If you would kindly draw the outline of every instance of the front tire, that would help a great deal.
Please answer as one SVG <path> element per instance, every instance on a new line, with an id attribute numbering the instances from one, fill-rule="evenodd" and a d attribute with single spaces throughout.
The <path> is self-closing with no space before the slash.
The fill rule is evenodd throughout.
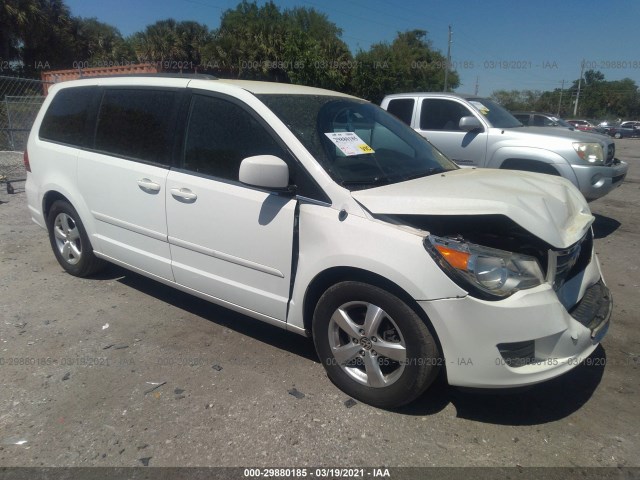
<path id="1" fill-rule="evenodd" d="M 67 272 L 75 276 L 82 277 L 89 276 L 103 269 L 107 263 L 95 256 L 86 231 L 77 212 L 71 204 L 64 200 L 57 200 L 52 204 L 47 217 L 47 224 L 51 246 L 58 262 Z"/>
<path id="2" fill-rule="evenodd" d="M 365 403 L 382 408 L 393 408 L 409 403 L 425 391 L 437 376 L 441 360 L 437 345 L 427 326 L 414 310 L 396 296 L 378 287 L 364 283 L 348 281 L 331 286 L 322 296 L 315 309 L 313 321 L 313 336 L 317 352 L 332 382 L 347 394 Z"/>
<path id="3" fill-rule="evenodd" d="M 614 135 L 614 138 L 619 139 L 623 138 L 622 137 L 622 134 L 618 132 L 617 131 Z"/>

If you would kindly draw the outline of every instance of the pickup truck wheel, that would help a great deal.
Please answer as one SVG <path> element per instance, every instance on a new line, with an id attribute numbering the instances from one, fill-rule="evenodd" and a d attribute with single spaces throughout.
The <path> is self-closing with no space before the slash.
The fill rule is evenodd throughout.
<path id="1" fill-rule="evenodd" d="M 95 256 L 85 229 L 78 214 L 71 204 L 63 200 L 59 200 L 54 202 L 50 209 L 47 219 L 47 223 L 50 242 L 54 253 L 60 265 L 69 273 L 75 276 L 84 277 L 96 273 L 107 264 Z"/>
<path id="2" fill-rule="evenodd" d="M 331 287 L 322 295 L 316 307 L 313 320 L 313 333 L 316 349 L 331 381 L 343 391 L 354 398 L 377 407 L 390 408 L 407 404 L 419 396 L 435 380 L 440 364 L 440 357 L 436 343 L 424 322 L 414 311 L 396 296 L 380 288 L 360 282 L 342 282 Z"/>

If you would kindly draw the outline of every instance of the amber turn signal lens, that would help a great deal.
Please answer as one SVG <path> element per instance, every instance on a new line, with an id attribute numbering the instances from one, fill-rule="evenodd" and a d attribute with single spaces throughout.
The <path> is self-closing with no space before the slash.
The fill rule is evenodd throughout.
<path id="1" fill-rule="evenodd" d="M 436 245 L 437 249 L 452 267 L 462 270 L 466 271 L 468 268 L 468 262 L 470 257 L 469 253 L 462 252 L 457 250 L 451 249 L 441 245 Z"/>

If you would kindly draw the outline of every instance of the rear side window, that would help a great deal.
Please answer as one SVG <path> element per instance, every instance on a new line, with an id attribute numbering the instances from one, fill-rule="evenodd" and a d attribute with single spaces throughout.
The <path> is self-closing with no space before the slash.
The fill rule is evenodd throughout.
<path id="1" fill-rule="evenodd" d="M 105 91 L 98 116 L 95 141 L 95 149 L 102 152 L 169 166 L 173 147 L 176 92 L 150 89 L 110 89 Z"/>
<path id="2" fill-rule="evenodd" d="M 39 132 L 39 138 L 73 146 L 83 146 L 85 142 L 85 133 L 92 101 L 97 93 L 97 87 L 79 87 L 77 88 L 66 88 L 61 90 L 55 95 L 44 116 Z"/>
<path id="3" fill-rule="evenodd" d="M 245 158 L 256 155 L 274 155 L 285 160 L 286 155 L 273 138 L 258 122 L 253 116 L 236 104 L 222 99 L 207 96 L 195 95 L 192 100 L 190 116 L 185 148 L 184 168 L 191 171 L 238 182 L 240 162 Z"/>
<path id="4" fill-rule="evenodd" d="M 415 103 L 415 99 L 394 99 L 389 102 L 387 109 L 388 112 L 396 116 L 402 121 L 410 126 L 413 113 Z"/>

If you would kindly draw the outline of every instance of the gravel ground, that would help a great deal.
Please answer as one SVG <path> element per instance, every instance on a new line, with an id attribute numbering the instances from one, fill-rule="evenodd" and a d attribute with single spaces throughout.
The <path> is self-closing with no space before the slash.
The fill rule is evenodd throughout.
<path id="1" fill-rule="evenodd" d="M 379 410 L 351 400 L 329 382 L 317 358 L 311 341 L 213 305 L 114 266 L 94 279 L 78 279 L 64 273 L 53 258 L 45 231 L 30 222 L 22 183 L 16 184 L 16 195 L 1 197 L 0 208 L 0 466 L 380 466 L 640 466 L 639 369 L 640 335 L 637 323 L 640 306 L 640 279 L 637 255 L 640 237 L 640 140 L 619 140 L 618 156 L 632 165 L 625 185 L 590 205 L 596 216 L 596 247 L 615 302 L 613 324 L 601 347 L 582 365 L 562 377 L 519 393 L 486 394 L 456 389 L 439 382 L 411 406 L 395 411 Z"/>

